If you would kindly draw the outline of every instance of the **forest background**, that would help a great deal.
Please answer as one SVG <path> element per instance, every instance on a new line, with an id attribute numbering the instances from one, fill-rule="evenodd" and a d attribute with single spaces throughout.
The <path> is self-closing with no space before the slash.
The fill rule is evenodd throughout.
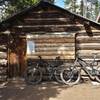
<path id="1" fill-rule="evenodd" d="M 91 20 L 98 22 L 98 19 L 100 15 L 100 0 L 43 0 L 59 6 L 72 12 L 78 14 L 82 16 L 90 19 Z M 39 0 L 0 0 L 0 22 L 7 18 L 8 17 L 9 17 L 16 13 L 21 11 L 22 10 L 31 6 L 41 1 Z"/>

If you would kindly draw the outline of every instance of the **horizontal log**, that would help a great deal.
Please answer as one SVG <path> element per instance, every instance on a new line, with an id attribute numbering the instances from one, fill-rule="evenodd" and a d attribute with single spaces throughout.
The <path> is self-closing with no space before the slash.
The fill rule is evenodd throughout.
<path id="1" fill-rule="evenodd" d="M 100 35 L 96 36 L 98 35 L 90 37 L 88 36 L 80 36 L 76 38 L 77 40 L 86 39 L 100 39 Z"/>
<path id="2" fill-rule="evenodd" d="M 55 55 L 63 55 L 68 56 L 66 55 L 70 56 L 68 55 L 74 55 L 76 53 L 73 51 L 62 51 L 58 50 L 57 52 L 52 51 L 54 52 L 47 52 L 49 51 L 45 52 L 32 52 L 32 55 L 49 55 L 47 56 L 52 55 L 52 56 Z"/>
<path id="3" fill-rule="evenodd" d="M 8 42 L 6 38 L 6 40 L 4 39 L 0 39 L 0 45 L 4 45 L 3 44 L 7 45 Z"/>
<path id="4" fill-rule="evenodd" d="M 100 32 L 100 30 L 96 29 L 92 29 L 92 32 Z"/>
<path id="5" fill-rule="evenodd" d="M 100 43 L 80 43 L 82 44 L 77 44 L 78 47 L 78 45 L 81 46 L 100 46 Z"/>
<path id="6" fill-rule="evenodd" d="M 63 15 L 59 12 L 56 11 L 52 12 L 34 12 L 30 13 L 28 17 L 33 18 L 54 18 L 65 17 L 67 17 Z M 69 17 L 69 16 L 68 15 L 68 17 Z"/>
<path id="7" fill-rule="evenodd" d="M 36 52 L 41 51 L 39 52 L 46 51 L 50 52 L 51 50 L 51 52 L 54 51 L 54 52 L 59 51 L 70 51 L 68 50 L 73 51 L 75 50 L 75 47 L 59 47 L 61 48 L 57 47 L 43 47 L 45 48 L 41 47 L 36 47 L 35 50 Z"/>
<path id="8" fill-rule="evenodd" d="M 75 48 L 78 50 L 100 50 L 100 47 L 92 46 L 93 47 L 88 46 L 90 47 L 86 46 L 82 46 L 84 47 L 80 46 Z"/>
<path id="9" fill-rule="evenodd" d="M 0 55 L 0 59 L 7 59 L 7 56 L 3 55 Z"/>
<path id="10" fill-rule="evenodd" d="M 3 45 L 0 45 L 0 51 L 3 52 L 7 52 L 8 50 L 7 46 Z"/>
<path id="11" fill-rule="evenodd" d="M 34 13 L 36 12 L 37 13 L 38 12 L 38 13 L 41 13 L 41 12 L 59 12 L 59 11 L 52 7 L 49 7 L 47 6 L 47 9 L 46 10 L 45 9 L 43 9 L 43 6 L 37 9 L 37 8 L 34 10 L 31 11 L 30 13 L 33 13 L 34 12 Z M 42 8 L 42 9 L 41 9 Z"/>
<path id="12" fill-rule="evenodd" d="M 81 32 L 76 34 L 77 37 L 84 36 L 84 37 L 87 36 L 90 38 L 96 36 L 100 36 L 100 31 L 99 29 L 96 33 L 94 30 L 93 35 L 94 36 L 90 36 L 85 32 Z"/>
<path id="13" fill-rule="evenodd" d="M 44 34 L 40 33 L 36 34 L 34 32 L 34 34 L 20 35 L 19 38 L 23 38 L 32 39 L 37 39 L 41 38 L 39 39 L 46 38 L 69 38 L 67 37 L 72 38 L 73 37 L 74 39 L 75 35 L 75 32 L 51 32 L 53 33 L 48 33 Z"/>
<path id="14" fill-rule="evenodd" d="M 3 59 L 7 58 L 7 52 L 0 52 L 0 58 L 5 58 Z"/>
<path id="15" fill-rule="evenodd" d="M 73 43 L 67 43 L 69 44 L 65 43 L 61 44 L 63 43 L 42 43 L 44 44 L 40 43 L 41 44 L 38 43 L 34 45 L 37 47 L 60 47 L 58 48 L 65 47 L 74 47 L 76 45 Z"/>
<path id="16" fill-rule="evenodd" d="M 7 70 L 8 67 L 3 65 L 0 65 L 0 70 Z"/>
<path id="17" fill-rule="evenodd" d="M 70 32 L 75 31 L 83 30 L 84 28 L 85 27 L 74 26 L 70 27 L 72 26 L 50 26 L 50 25 L 47 27 L 42 27 L 44 26 L 38 27 L 34 26 L 36 27 L 29 27 L 17 28 L 17 27 L 12 29 L 15 29 L 13 31 L 17 33 L 18 35 L 18 32 L 27 32 L 25 33 L 29 32 L 27 33 L 34 32 L 65 32 L 65 31 L 69 32 L 72 31 Z"/>
<path id="18" fill-rule="evenodd" d="M 47 35 L 47 33 L 43 35 L 39 34 L 35 35 L 37 34 L 28 36 L 31 37 L 33 39 L 45 39 L 43 38 L 50 39 L 56 39 L 54 38 L 59 39 L 73 39 L 74 37 L 72 34 L 74 33 L 70 33 L 64 32 L 65 33 L 61 32 L 62 33 L 59 32 L 57 33 L 48 33 Z M 71 34 L 71 35 L 70 36 L 70 34 Z M 28 37 L 27 36 L 27 38 L 28 38 Z M 29 39 L 30 39 L 30 38 L 29 37 Z"/>
<path id="19" fill-rule="evenodd" d="M 0 48 L 5 49 L 7 49 L 7 45 L 0 45 Z"/>
<path id="20" fill-rule="evenodd" d="M 1 66 L 6 66 L 7 65 L 7 61 L 9 60 L 6 59 L 0 59 L 0 66 L 3 65 Z"/>
<path id="21" fill-rule="evenodd" d="M 95 38 L 85 38 L 83 39 L 78 39 L 77 38 L 76 43 L 100 43 L 100 39 L 98 38 L 99 39 Z"/>
<path id="22" fill-rule="evenodd" d="M 56 19 L 52 18 L 53 19 L 27 19 L 23 21 L 25 22 L 21 23 L 18 23 L 18 25 L 59 25 L 70 24 L 74 25 L 72 24 L 76 24 L 76 23 L 68 19 L 64 20 L 66 18 L 61 18 L 57 19 L 56 17 Z M 60 19 L 60 20 L 59 21 L 59 19 Z M 62 19 L 62 20 L 61 21 L 61 19 Z M 82 24 L 81 23 L 81 25 L 82 25 Z"/>
<path id="23" fill-rule="evenodd" d="M 42 56 L 43 59 L 55 59 L 58 55 L 57 56 L 55 55 L 53 56 Z M 75 59 L 75 57 L 73 56 L 60 56 L 61 59 Z M 38 57 L 37 56 L 33 56 L 29 55 L 31 56 L 27 55 L 27 59 L 30 58 L 34 59 L 38 59 Z"/>
<path id="24" fill-rule="evenodd" d="M 91 55 L 79 54 L 79 56 L 83 59 L 87 61 L 88 60 L 93 61 L 93 56 Z M 100 62 L 100 56 L 98 56 L 97 58 L 96 56 L 96 60 Z"/>
<path id="25" fill-rule="evenodd" d="M 68 42 L 68 44 L 76 42 L 75 41 L 75 39 L 73 38 L 69 38 L 65 39 L 67 38 L 57 39 L 58 38 L 52 39 L 45 38 L 43 39 L 35 39 L 32 41 L 36 43 L 36 44 L 40 43 L 38 44 L 44 44 L 45 43 L 49 44 L 52 43 L 53 45 L 53 43 L 57 45 L 58 44 L 63 44 L 61 43 L 67 44 Z"/>
<path id="26" fill-rule="evenodd" d="M 65 25 L 67 24 L 59 25 L 47 25 L 49 24 L 45 25 L 44 24 L 42 25 L 20 25 L 14 26 L 12 27 L 19 28 L 29 28 L 42 27 L 74 27 L 83 28 L 83 25 L 79 24 L 73 24 Z"/>
<path id="27" fill-rule="evenodd" d="M 42 13 L 61 13 L 57 10 L 53 9 L 49 7 L 48 10 L 42 10 L 41 8 L 39 9 L 36 8 L 36 9 L 28 13 L 28 14 L 37 13 L 37 14 Z"/>
<path id="28" fill-rule="evenodd" d="M 5 52 L 7 52 L 9 50 L 1 48 L 0 47 L 0 51 Z"/>
<path id="29" fill-rule="evenodd" d="M 99 51 L 100 49 L 100 43 L 84 43 L 86 44 L 80 43 L 82 44 L 76 44 L 76 50 L 89 50 L 94 51 L 95 50 Z"/>
<path id="30" fill-rule="evenodd" d="M 0 70 L 0 75 L 3 74 L 1 75 L 6 75 L 7 73 L 7 69 L 4 69 Z"/>
<path id="31" fill-rule="evenodd" d="M 50 34 L 57 33 L 65 34 L 65 32 L 69 34 L 67 35 L 71 34 L 73 36 L 77 33 L 85 34 L 86 33 L 87 34 L 85 30 L 79 30 L 73 31 L 75 30 L 70 31 L 72 30 L 66 30 L 68 31 L 60 29 L 56 30 L 50 30 L 49 28 L 48 32 L 45 28 L 45 30 L 40 30 L 32 31 L 28 31 L 28 34 L 32 35 L 34 32 L 34 35 L 38 34 L 36 35 L 42 34 L 43 36 L 44 32 L 46 35 L 46 33 Z M 14 33 L 19 34 L 20 32 L 20 35 L 24 35 L 27 34 L 27 30 L 26 32 L 21 29 L 17 29 L 19 30 L 13 28 L 12 33 L 12 34 L 16 34 Z M 92 32 L 96 32 L 99 33 L 100 31 L 100 30 L 92 30 Z M 26 38 L 26 36 L 24 37 L 25 36 L 21 36 L 21 38 Z"/>
<path id="32" fill-rule="evenodd" d="M 65 18 L 61 17 L 63 18 L 25 18 L 24 21 L 45 21 L 43 22 L 48 21 L 61 21 L 65 22 L 69 20 L 69 18 Z"/>
<path id="33" fill-rule="evenodd" d="M 27 20 L 26 20 L 22 23 L 17 24 L 20 25 L 62 25 L 69 24 L 73 24 L 75 23 L 69 20 L 65 21 L 61 21 L 57 20 L 59 21 L 55 20 L 46 20 L 48 21 L 40 20 L 41 21 L 33 20 L 35 21 L 31 20 L 33 21 Z"/>
<path id="34" fill-rule="evenodd" d="M 0 75 L 0 81 L 8 77 L 7 75 Z"/>
<path id="35" fill-rule="evenodd" d="M 84 53 L 82 54 L 92 55 L 94 53 L 100 54 L 100 50 L 79 50 L 77 52 L 80 54 Z"/>

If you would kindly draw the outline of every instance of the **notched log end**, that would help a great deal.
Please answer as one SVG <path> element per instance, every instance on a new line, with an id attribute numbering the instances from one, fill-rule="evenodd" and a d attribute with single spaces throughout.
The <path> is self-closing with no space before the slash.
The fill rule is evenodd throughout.
<path id="1" fill-rule="evenodd" d="M 84 26 L 86 31 L 88 35 L 89 36 L 93 36 L 92 30 L 91 27 L 90 22 L 86 21 L 84 21 Z"/>

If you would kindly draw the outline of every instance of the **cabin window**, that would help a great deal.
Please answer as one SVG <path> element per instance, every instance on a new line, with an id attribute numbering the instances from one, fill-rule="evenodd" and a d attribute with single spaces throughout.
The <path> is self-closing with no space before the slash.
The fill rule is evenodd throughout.
<path id="1" fill-rule="evenodd" d="M 30 40 L 27 40 L 27 54 L 29 54 L 30 55 L 35 53 L 35 42 Z"/>

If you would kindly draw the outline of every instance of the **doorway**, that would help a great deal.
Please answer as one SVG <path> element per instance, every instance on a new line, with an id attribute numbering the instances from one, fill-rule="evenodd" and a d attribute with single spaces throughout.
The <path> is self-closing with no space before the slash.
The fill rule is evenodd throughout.
<path id="1" fill-rule="evenodd" d="M 26 39 L 24 38 L 19 37 L 21 36 L 13 36 L 13 40 L 10 44 L 9 51 L 9 76 L 11 77 L 15 77 L 15 75 L 19 77 L 23 76 L 23 74 L 25 70 L 25 60 L 26 46 Z M 15 68 L 16 66 L 15 70 L 12 65 L 16 65 Z M 13 63 L 15 64 L 12 64 Z"/>

